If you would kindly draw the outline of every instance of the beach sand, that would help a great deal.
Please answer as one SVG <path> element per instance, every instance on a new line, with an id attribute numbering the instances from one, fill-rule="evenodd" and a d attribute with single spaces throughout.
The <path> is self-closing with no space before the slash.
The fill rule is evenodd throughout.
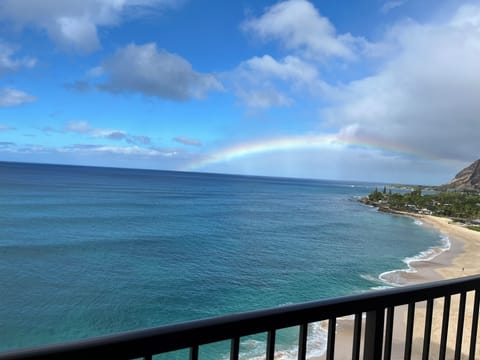
<path id="1" fill-rule="evenodd" d="M 401 285 L 407 285 L 480 274 L 480 233 L 454 223 L 449 219 L 426 215 L 414 216 L 421 220 L 425 226 L 433 228 L 450 239 L 450 249 L 427 261 L 417 261 L 409 264 L 414 271 L 400 271 L 387 275 L 394 278 L 386 279 Z M 353 321 L 349 319 L 338 319 L 336 339 L 335 354 L 335 359 L 351 359 L 353 332 Z M 392 345 L 392 359 L 404 359 L 404 344 L 406 325 L 407 307 L 403 306 L 396 309 Z M 416 305 L 415 312 L 412 359 L 421 359 L 423 343 L 426 304 L 422 303 Z M 438 360 L 440 338 L 442 325 L 443 299 L 439 299 L 434 302 L 430 352 L 429 358 Z M 459 296 L 453 296 L 451 302 L 446 359 L 453 359 L 459 301 Z M 468 294 L 467 301 L 462 347 L 462 359 L 467 359 L 469 351 L 473 302 L 473 294 Z M 480 341 L 477 335 L 476 359 L 480 359 Z M 324 356 L 316 359 L 324 359 Z"/>
<path id="2" fill-rule="evenodd" d="M 438 274 L 444 279 L 458 278 L 459 277 L 480 274 L 480 263 L 479 259 L 480 251 L 480 232 L 474 231 L 453 222 L 449 219 L 431 216 L 425 216 L 421 219 L 427 226 L 431 226 L 444 234 L 448 235 L 451 242 L 451 250 L 439 256 L 429 264 L 434 270 Z M 442 300 L 436 300 L 434 305 L 436 310 L 433 315 L 432 334 L 432 348 L 430 354 L 430 358 L 438 358 L 438 351 L 441 331 L 443 302 Z M 459 296 L 454 296 L 451 301 L 449 334 L 447 344 L 447 351 L 446 358 L 453 358 L 453 354 L 455 341 L 459 303 Z M 462 359 L 468 359 L 467 355 L 469 350 L 473 304 L 473 295 L 471 292 L 467 298 L 465 317 L 465 323 L 462 346 Z M 421 358 L 421 349 L 423 338 L 423 325 L 425 321 L 425 313 L 423 309 L 419 309 L 416 313 L 416 320 L 414 332 L 414 351 L 415 358 Z M 477 335 L 476 359 L 480 359 L 480 342 Z M 424 281 L 430 281 L 431 279 L 427 277 Z M 419 267 L 419 273 L 421 273 L 421 267 Z"/>

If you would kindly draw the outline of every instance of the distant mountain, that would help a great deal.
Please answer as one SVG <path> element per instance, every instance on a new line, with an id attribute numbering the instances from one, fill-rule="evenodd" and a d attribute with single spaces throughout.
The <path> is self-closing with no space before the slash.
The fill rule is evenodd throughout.
<path id="1" fill-rule="evenodd" d="M 465 191 L 480 191 L 480 159 L 474 162 L 470 165 L 462 170 L 456 175 L 456 177 L 443 187 L 450 189 Z"/>

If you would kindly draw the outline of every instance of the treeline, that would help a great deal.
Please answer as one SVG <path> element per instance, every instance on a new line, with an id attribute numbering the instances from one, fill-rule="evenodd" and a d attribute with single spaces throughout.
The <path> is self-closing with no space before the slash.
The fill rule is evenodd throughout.
<path id="1" fill-rule="evenodd" d="M 437 192 L 429 194 L 423 194 L 420 188 L 415 189 L 408 193 L 402 193 L 387 191 L 385 186 L 382 192 L 377 189 L 368 196 L 369 202 L 381 207 L 393 210 L 422 213 L 430 213 L 433 215 L 449 217 L 458 219 L 471 220 L 480 219 L 480 195 L 476 193 L 445 191 Z"/>

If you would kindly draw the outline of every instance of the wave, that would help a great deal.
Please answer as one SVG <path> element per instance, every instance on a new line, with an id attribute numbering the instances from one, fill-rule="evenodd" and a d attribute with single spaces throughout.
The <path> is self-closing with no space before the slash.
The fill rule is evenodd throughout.
<path id="1" fill-rule="evenodd" d="M 423 223 L 420 219 L 416 218 L 414 220 L 414 224 L 421 226 L 423 225 Z"/>
<path id="2" fill-rule="evenodd" d="M 309 324 L 307 343 L 307 359 L 317 358 L 322 356 L 325 354 L 327 345 L 327 332 L 326 321 L 322 321 Z M 240 360 L 260 360 L 265 359 L 266 341 L 251 339 L 242 340 L 240 344 L 241 352 L 239 356 Z M 298 358 L 298 344 L 294 344 L 284 349 L 275 350 L 275 360 L 294 360 Z M 229 354 L 225 354 L 221 358 L 225 360 L 229 359 Z M 279 344 L 277 341 L 277 347 Z"/>
<path id="3" fill-rule="evenodd" d="M 415 273 L 419 271 L 412 265 L 417 262 L 427 261 L 431 261 L 451 248 L 451 243 L 447 234 L 441 233 L 440 236 L 440 245 L 432 246 L 416 255 L 411 257 L 408 257 L 402 260 L 407 266 L 407 268 L 401 269 L 396 269 L 384 272 L 379 275 L 378 279 L 388 286 L 393 287 L 406 285 L 401 281 L 402 277 L 402 273 Z M 424 224 L 417 220 L 414 222 L 418 225 L 422 225 Z"/>
<path id="4" fill-rule="evenodd" d="M 370 290 L 383 290 L 390 289 L 394 286 L 388 285 L 385 285 L 381 286 L 375 286 L 370 288 Z"/>
<path id="5" fill-rule="evenodd" d="M 381 279 L 379 279 L 379 277 L 375 275 L 365 274 L 361 274 L 360 277 L 370 282 L 382 284 L 381 286 L 385 286 L 385 285 Z M 365 291 L 369 291 L 366 289 L 364 290 L 360 291 L 362 292 Z M 372 289 L 374 288 L 369 288 Z M 396 271 L 395 269 L 394 271 Z"/>

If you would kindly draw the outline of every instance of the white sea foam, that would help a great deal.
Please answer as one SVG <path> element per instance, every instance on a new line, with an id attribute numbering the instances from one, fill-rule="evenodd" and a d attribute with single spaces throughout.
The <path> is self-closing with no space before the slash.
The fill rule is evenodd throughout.
<path id="1" fill-rule="evenodd" d="M 309 325 L 307 344 L 307 354 L 306 358 L 309 359 L 322 356 L 326 353 L 327 337 L 327 331 L 325 325 L 321 322 L 317 322 Z M 258 360 L 265 359 L 266 342 L 253 339 L 248 339 L 241 341 L 241 348 L 240 359 L 243 360 Z M 280 360 L 294 360 L 298 358 L 298 345 L 293 345 L 289 348 L 275 351 L 275 359 Z M 229 358 L 228 353 L 221 357 L 225 360 Z"/>
<path id="2" fill-rule="evenodd" d="M 278 307 L 289 306 L 295 304 L 294 302 L 285 302 L 287 303 L 283 303 L 279 305 L 278 306 Z"/>
<path id="3" fill-rule="evenodd" d="M 441 236 L 441 238 L 442 248 L 446 249 L 443 251 L 447 251 L 450 250 L 451 247 L 451 243 L 450 239 L 447 234 L 442 233 Z"/>
<path id="4" fill-rule="evenodd" d="M 326 351 L 328 331 L 323 327 L 321 322 L 316 322 L 311 325 L 310 331 L 310 335 L 307 342 L 307 358 L 316 357 L 322 356 Z"/>
<path id="5" fill-rule="evenodd" d="M 377 283 L 378 285 L 370 287 L 369 289 L 362 290 L 360 291 L 361 293 L 370 291 L 371 290 L 378 290 L 390 288 L 397 286 L 394 284 L 389 283 L 384 280 L 379 276 L 367 274 L 363 274 L 359 276 L 368 281 L 373 283 Z M 394 270 L 392 272 L 396 271 L 398 270 Z"/>
<path id="6" fill-rule="evenodd" d="M 369 288 L 372 290 L 383 290 L 390 289 L 393 287 L 389 285 L 384 285 L 382 286 L 376 286 Z"/>
<path id="7" fill-rule="evenodd" d="M 420 219 L 415 218 L 414 221 L 415 224 L 421 226 L 424 224 Z"/>
<path id="8" fill-rule="evenodd" d="M 401 280 L 402 278 L 402 273 L 416 273 L 417 269 L 414 267 L 414 263 L 424 261 L 431 261 L 446 251 L 450 250 L 451 244 L 449 237 L 445 234 L 441 233 L 440 238 L 441 245 L 437 246 L 433 246 L 425 250 L 414 256 L 403 259 L 403 261 L 407 266 L 407 268 L 401 269 L 397 269 L 385 272 L 379 275 L 379 279 L 386 284 L 392 286 L 399 286 L 403 285 Z"/>

